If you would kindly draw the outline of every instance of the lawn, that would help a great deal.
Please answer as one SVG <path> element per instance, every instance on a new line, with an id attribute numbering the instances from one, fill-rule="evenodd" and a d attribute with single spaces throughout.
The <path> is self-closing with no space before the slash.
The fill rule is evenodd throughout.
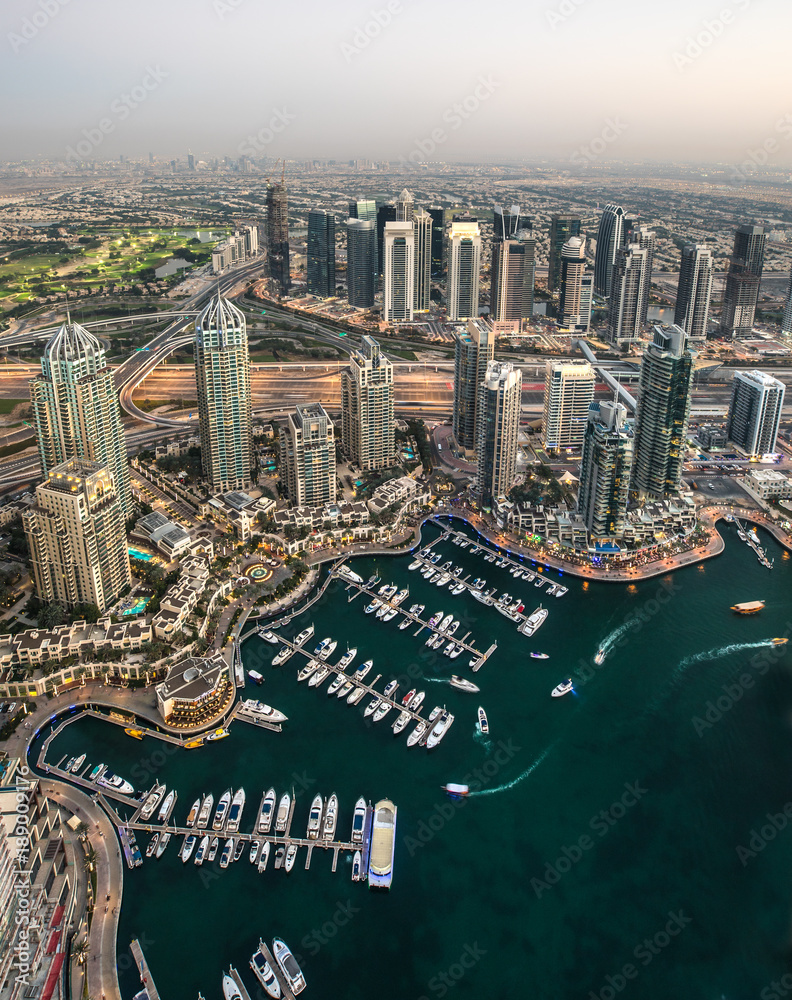
<path id="1" fill-rule="evenodd" d="M 26 403 L 30 400 L 14 399 L 0 399 L 0 415 L 5 415 L 10 414 L 17 405 L 24 402 Z"/>

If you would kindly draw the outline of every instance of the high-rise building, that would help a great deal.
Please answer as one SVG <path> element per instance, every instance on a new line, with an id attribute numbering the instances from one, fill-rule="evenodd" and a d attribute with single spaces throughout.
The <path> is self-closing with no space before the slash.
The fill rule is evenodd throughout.
<path id="1" fill-rule="evenodd" d="M 443 208 L 431 207 L 427 210 L 432 220 L 431 247 L 431 272 L 433 278 L 438 279 L 442 277 L 444 265 L 445 214 Z"/>
<path id="2" fill-rule="evenodd" d="M 454 321 L 479 317 L 479 288 L 481 257 L 481 239 L 478 221 L 456 221 L 451 223 L 448 254 L 447 311 L 448 319 Z"/>
<path id="3" fill-rule="evenodd" d="M 766 230 L 761 226 L 743 225 L 736 230 L 733 249 L 726 280 L 720 328 L 721 334 L 732 338 L 750 333 L 753 327 L 763 268 L 766 239 Z"/>
<path id="4" fill-rule="evenodd" d="M 414 308 L 416 312 L 428 312 L 430 308 L 431 294 L 432 254 L 432 218 L 429 213 L 422 209 L 418 209 L 414 212 L 413 220 L 415 255 Z"/>
<path id="5" fill-rule="evenodd" d="M 612 275 L 611 292 L 609 303 L 607 338 L 610 342 L 622 348 L 638 341 L 643 327 L 642 318 L 646 313 L 651 275 L 651 250 L 636 243 L 631 243 L 619 249 Z"/>
<path id="6" fill-rule="evenodd" d="M 641 498 L 660 499 L 677 494 L 680 490 L 686 450 L 686 436 L 691 406 L 693 357 L 687 346 L 687 335 L 681 327 L 656 325 L 653 340 L 647 347 L 642 358 L 635 427 L 634 452 L 630 490 Z"/>
<path id="7" fill-rule="evenodd" d="M 57 466 L 74 457 L 103 463 L 112 474 L 117 494 L 126 515 L 130 515 L 133 503 L 125 440 L 120 417 L 118 395 L 114 384 L 112 371 L 107 365 L 104 348 L 93 334 L 69 319 L 47 343 L 41 362 L 41 373 L 30 381 L 30 393 L 42 470 L 46 476 Z"/>
<path id="8" fill-rule="evenodd" d="M 558 213 L 551 216 L 549 239 L 548 284 L 548 291 L 552 293 L 558 290 L 561 283 L 562 251 L 569 238 L 580 236 L 582 220 L 579 216 L 569 213 Z M 585 260 L 585 238 L 583 244 L 583 256 Z"/>
<path id="9" fill-rule="evenodd" d="M 598 295 L 608 298 L 611 294 L 612 279 L 618 251 L 625 242 L 625 220 L 623 207 L 609 204 L 604 209 L 599 222 L 595 259 L 594 280 L 594 291 Z"/>
<path id="10" fill-rule="evenodd" d="M 727 425 L 727 437 L 748 455 L 754 457 L 775 452 L 777 438 L 785 396 L 785 384 L 767 373 L 756 370 L 735 372 Z"/>
<path id="11" fill-rule="evenodd" d="M 524 319 L 530 319 L 533 313 L 535 274 L 535 239 L 529 230 L 521 229 L 508 238 L 494 240 L 492 246 L 490 305 L 492 317 L 496 322 L 505 321 L 519 323 Z"/>
<path id="12" fill-rule="evenodd" d="M 385 322 L 394 323 L 412 321 L 414 312 L 415 252 L 415 235 L 412 221 L 397 221 L 386 223 L 384 238 L 384 282 L 383 311 Z"/>
<path id="13" fill-rule="evenodd" d="M 266 195 L 267 217 L 266 229 L 268 261 L 268 274 L 276 294 L 280 296 L 288 294 L 290 287 L 290 256 L 288 228 L 288 195 L 286 187 L 280 183 L 268 184 Z"/>
<path id="14" fill-rule="evenodd" d="M 195 369 L 203 472 L 213 492 L 225 492 L 244 488 L 250 484 L 253 461 L 250 365 L 245 317 L 232 303 L 218 295 L 206 307 L 196 322 Z"/>
<path id="15" fill-rule="evenodd" d="M 638 314 L 638 325 L 642 329 L 646 326 L 647 322 L 655 250 L 656 246 L 656 233 L 648 228 L 634 223 L 627 231 L 627 237 L 625 241 L 628 244 L 636 244 L 645 252 L 644 279 L 642 283 L 641 296 Z"/>
<path id="16" fill-rule="evenodd" d="M 478 402 L 478 387 L 484 379 L 488 364 L 494 359 L 494 334 L 483 322 L 476 320 L 469 320 L 465 331 L 455 333 L 455 369 L 453 423 L 454 435 L 459 446 L 469 452 L 473 452 L 476 446 L 476 413 Z"/>
<path id="17" fill-rule="evenodd" d="M 541 438 L 544 446 L 548 451 L 559 451 L 570 448 L 579 449 L 583 443 L 590 406 L 593 400 L 596 379 L 594 369 L 586 362 L 569 362 L 547 361 Z"/>
<path id="18" fill-rule="evenodd" d="M 510 363 L 491 361 L 486 368 L 485 375 L 478 388 L 477 421 L 476 431 L 477 473 L 475 492 L 480 504 L 486 507 L 491 505 L 494 499 L 506 496 L 514 483 L 516 467 L 521 406 L 522 374 Z"/>
<path id="19" fill-rule="evenodd" d="M 349 218 L 359 219 L 365 221 L 377 221 L 377 204 L 375 200 L 371 200 L 358 199 L 349 202 Z"/>
<path id="20" fill-rule="evenodd" d="M 790 279 L 786 296 L 784 314 L 782 324 L 782 335 L 787 336 L 792 336 L 792 274 L 790 274 Z"/>
<path id="21" fill-rule="evenodd" d="M 342 445 L 347 456 L 363 471 L 377 470 L 393 465 L 396 459 L 394 420 L 394 386 L 392 365 L 380 350 L 379 344 L 372 337 L 364 336 L 361 341 L 361 350 L 351 352 L 349 368 L 342 371 Z"/>
<path id="22" fill-rule="evenodd" d="M 583 446 L 577 508 L 592 538 L 618 537 L 623 534 L 626 520 L 633 449 L 632 435 L 626 423 L 626 408 L 617 401 L 593 402 L 590 408 Z"/>
<path id="23" fill-rule="evenodd" d="M 346 225 L 347 239 L 347 280 L 349 305 L 359 308 L 373 308 L 378 282 L 378 271 L 376 230 L 377 224 L 370 220 L 360 220 L 349 218 Z"/>
<path id="24" fill-rule="evenodd" d="M 103 613 L 132 582 L 125 530 L 125 513 L 110 470 L 106 465 L 81 458 L 73 458 L 51 470 L 46 480 L 36 488 L 35 504 L 23 511 L 23 523 L 30 551 L 36 592 L 42 603 L 56 602 L 67 609 L 80 604 L 94 604 Z"/>
<path id="25" fill-rule="evenodd" d="M 681 251 L 680 274 L 678 285 L 674 319 L 674 323 L 687 332 L 689 345 L 704 344 L 707 335 L 709 312 L 714 273 L 714 261 L 711 251 L 703 245 L 686 244 Z"/>
<path id="26" fill-rule="evenodd" d="M 515 235 L 522 229 L 530 232 L 532 228 L 530 219 L 521 217 L 520 205 L 514 204 L 508 210 L 501 205 L 495 205 L 493 215 L 494 239 L 506 240 Z"/>
<path id="27" fill-rule="evenodd" d="M 308 217 L 307 255 L 306 272 L 308 293 L 325 298 L 335 296 L 335 218 L 332 213 L 320 210 L 310 210 Z"/>
<path id="28" fill-rule="evenodd" d="M 387 203 L 378 206 L 376 212 L 376 233 L 377 273 L 379 275 L 384 273 L 384 232 L 386 224 L 389 222 L 397 221 L 397 212 L 396 205 L 391 203 Z"/>
<path id="29" fill-rule="evenodd" d="M 290 500 L 296 506 L 319 507 L 336 501 L 336 459 L 333 423 L 320 403 L 297 406 L 295 413 L 289 414 L 286 427 L 280 429 L 280 454 L 282 466 L 281 474 Z"/>
<path id="30" fill-rule="evenodd" d="M 400 194 L 396 203 L 396 222 L 412 222 L 414 213 L 414 199 L 411 193 L 405 187 Z"/>
<path id="31" fill-rule="evenodd" d="M 572 236 L 564 245 L 561 252 L 559 290 L 559 302 L 557 312 L 557 324 L 564 328 L 585 331 L 589 330 L 591 311 L 591 275 L 587 275 L 586 268 L 585 241 L 582 237 Z"/>

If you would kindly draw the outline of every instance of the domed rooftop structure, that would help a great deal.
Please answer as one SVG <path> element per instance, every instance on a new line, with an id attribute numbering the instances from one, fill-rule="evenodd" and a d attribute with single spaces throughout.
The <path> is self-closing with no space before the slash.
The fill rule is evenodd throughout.
<path id="1" fill-rule="evenodd" d="M 71 371 L 76 365 L 82 369 L 81 374 L 92 374 L 105 367 L 105 352 L 98 338 L 82 326 L 72 321 L 67 314 L 67 319 L 46 345 L 42 359 L 42 366 L 46 374 Z"/>

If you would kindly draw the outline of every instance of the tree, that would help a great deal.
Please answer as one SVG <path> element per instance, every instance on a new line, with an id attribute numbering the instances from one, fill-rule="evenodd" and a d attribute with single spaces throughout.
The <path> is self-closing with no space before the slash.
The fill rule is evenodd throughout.
<path id="1" fill-rule="evenodd" d="M 40 628 L 47 629 L 51 629 L 61 624 L 65 621 L 65 616 L 64 609 L 58 604 L 54 602 L 44 605 L 39 612 L 38 617 L 38 624 Z"/>

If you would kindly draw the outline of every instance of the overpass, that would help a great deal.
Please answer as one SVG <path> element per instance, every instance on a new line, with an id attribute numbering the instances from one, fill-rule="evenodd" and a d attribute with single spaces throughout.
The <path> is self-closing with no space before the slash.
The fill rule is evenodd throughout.
<path id="1" fill-rule="evenodd" d="M 606 367 L 599 362 L 585 340 L 577 340 L 577 344 L 584 356 L 592 365 L 606 384 L 617 393 L 618 396 L 627 408 L 635 413 L 637 405 L 637 401 L 611 373 Z"/>

